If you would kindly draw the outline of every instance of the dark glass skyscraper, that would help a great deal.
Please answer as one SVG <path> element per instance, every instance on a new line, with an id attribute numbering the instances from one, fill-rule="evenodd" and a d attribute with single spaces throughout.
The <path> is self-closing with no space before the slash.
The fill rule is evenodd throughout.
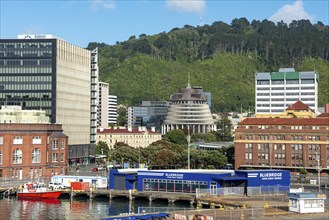
<path id="1" fill-rule="evenodd" d="M 0 40 L 0 105 L 17 105 L 22 106 L 23 109 L 40 109 L 45 110 L 50 117 L 52 124 L 56 122 L 56 83 L 52 83 L 56 81 L 56 39 L 34 39 L 24 40 L 16 39 L 14 40 Z"/>

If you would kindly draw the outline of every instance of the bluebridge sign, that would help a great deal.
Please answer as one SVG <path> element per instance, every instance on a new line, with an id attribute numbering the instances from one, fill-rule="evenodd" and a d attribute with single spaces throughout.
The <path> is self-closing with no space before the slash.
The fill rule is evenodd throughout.
<path id="1" fill-rule="evenodd" d="M 240 171 L 235 171 L 235 175 L 243 177 L 247 177 L 247 186 L 274 186 L 279 185 L 286 186 L 290 186 L 290 173 L 289 171 L 281 170 L 242 170 Z"/>

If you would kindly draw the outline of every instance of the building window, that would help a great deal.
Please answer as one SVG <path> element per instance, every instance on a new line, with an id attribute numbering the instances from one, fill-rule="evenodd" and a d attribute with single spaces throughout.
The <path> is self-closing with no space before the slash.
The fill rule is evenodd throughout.
<path id="1" fill-rule="evenodd" d="M 38 136 L 34 136 L 32 142 L 32 144 L 41 144 L 41 138 Z"/>
<path id="2" fill-rule="evenodd" d="M 2 164 L 2 151 L 0 151 L 0 164 Z"/>
<path id="3" fill-rule="evenodd" d="M 56 138 L 54 141 L 53 139 L 52 145 L 52 149 L 57 150 L 58 148 L 58 141 Z"/>
<path id="4" fill-rule="evenodd" d="M 18 164 L 22 163 L 22 151 L 20 149 L 16 149 L 15 151 L 14 149 L 13 156 L 13 164 Z"/>
<path id="5" fill-rule="evenodd" d="M 61 153 L 61 159 L 60 157 L 61 162 L 64 162 L 64 153 Z"/>
<path id="6" fill-rule="evenodd" d="M 61 149 L 64 149 L 65 147 L 65 140 L 62 140 L 61 143 Z"/>
<path id="7" fill-rule="evenodd" d="M 4 144 L 3 143 L 3 137 L 0 136 L 0 145 Z"/>
<path id="8" fill-rule="evenodd" d="M 22 137 L 18 136 L 15 136 L 13 140 L 13 144 L 23 144 L 23 141 Z"/>
<path id="9" fill-rule="evenodd" d="M 58 162 L 58 153 L 53 153 L 52 156 L 52 162 Z"/>
<path id="10" fill-rule="evenodd" d="M 39 163 L 41 162 L 41 158 L 40 149 L 38 148 L 34 149 L 33 148 L 32 155 L 32 163 Z"/>

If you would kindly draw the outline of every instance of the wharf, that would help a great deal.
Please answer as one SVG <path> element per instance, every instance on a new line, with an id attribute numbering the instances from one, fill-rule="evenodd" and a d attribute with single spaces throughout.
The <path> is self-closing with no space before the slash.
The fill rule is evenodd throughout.
<path id="1" fill-rule="evenodd" d="M 100 189 L 96 189 L 98 190 L 82 191 L 75 191 L 71 192 L 71 190 L 66 190 L 62 193 L 65 194 L 70 194 L 71 196 L 72 197 L 80 195 L 84 196 L 83 195 L 91 197 L 107 196 L 110 199 L 117 197 L 124 197 L 130 199 L 128 200 L 133 200 L 137 198 L 145 198 L 149 200 L 150 203 L 154 200 L 166 200 L 171 204 L 177 201 L 188 201 L 192 205 L 196 202 L 196 198 L 194 194 L 179 193 L 169 192 L 147 192 L 143 191 L 125 190 L 116 190 Z"/>

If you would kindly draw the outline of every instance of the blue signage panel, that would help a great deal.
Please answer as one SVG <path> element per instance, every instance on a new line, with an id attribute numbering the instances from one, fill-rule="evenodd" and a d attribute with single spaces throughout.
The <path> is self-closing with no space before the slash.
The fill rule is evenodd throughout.
<path id="1" fill-rule="evenodd" d="M 238 176 L 247 177 L 247 186 L 255 187 L 264 186 L 279 186 L 277 185 L 286 186 L 290 186 L 290 173 L 289 171 L 281 170 L 244 170 L 242 171 L 235 171 L 237 177 Z"/>

